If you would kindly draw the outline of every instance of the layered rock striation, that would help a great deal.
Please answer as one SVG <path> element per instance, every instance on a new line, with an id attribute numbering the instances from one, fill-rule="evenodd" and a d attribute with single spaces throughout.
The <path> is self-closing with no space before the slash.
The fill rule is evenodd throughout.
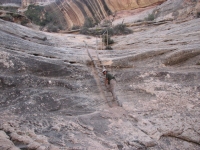
<path id="1" fill-rule="evenodd" d="M 62 13 L 69 27 L 76 26 L 82 26 L 84 23 L 86 18 L 91 18 L 96 22 L 97 22 L 101 20 L 110 15 L 111 15 L 117 11 L 122 10 L 135 9 L 143 7 L 146 7 L 155 4 L 164 2 L 166 0 L 155 0 L 151 1 L 147 0 L 137 0 L 139 1 L 131 0 L 122 1 L 104 0 L 94 0 L 90 1 L 86 0 L 70 0 L 72 1 L 64 0 L 60 0 L 56 2 L 56 5 Z"/>
<path id="2" fill-rule="evenodd" d="M 0 133 L 0 149 L 10 149 L 14 150 L 25 149 L 45 150 L 76 149 L 81 150 L 85 149 L 92 150 L 139 150 L 143 149 L 152 150 L 160 150 L 177 149 L 186 150 L 190 149 L 195 150 L 200 150 L 200 84 L 200 45 L 199 41 L 200 37 L 200 19 L 196 18 L 189 21 L 181 22 L 170 21 L 159 24 L 143 24 L 139 26 L 132 26 L 133 34 L 117 36 L 113 37 L 115 42 L 112 46 L 114 50 L 102 50 L 96 51 L 96 38 L 88 36 L 67 34 L 55 34 L 35 31 L 8 21 L 0 20 Z M 97 72 L 87 53 L 87 47 L 91 53 L 98 55 L 102 63 L 111 73 L 115 75 L 117 82 L 117 92 L 118 100 L 122 103 L 122 107 L 117 107 L 113 101 L 113 107 L 109 107 L 107 102 L 99 85 L 98 74 L 103 72 Z M 88 46 L 84 46 L 84 41 Z M 97 39 L 99 43 L 101 39 Z"/>
<path id="3" fill-rule="evenodd" d="M 46 7 L 46 11 L 50 12 L 48 13 L 53 13 L 58 15 L 61 21 L 62 26 L 64 24 L 69 29 L 73 27 L 74 26 L 82 26 L 87 18 L 92 18 L 94 22 L 96 24 L 102 20 L 110 15 L 111 15 L 118 11 L 123 10 L 130 10 L 134 9 L 147 7 L 156 4 L 160 4 L 167 0 L 126 0 L 122 1 L 110 0 L 56 0 L 58 1 L 52 0 L 25 0 L 19 1 L 16 0 L 11 2 L 19 4 L 20 3 L 22 7 L 27 7 L 32 4 L 41 5 Z M 10 2 L 8 1 L 3 1 L 2 4 Z"/>
<path id="4" fill-rule="evenodd" d="M 199 101 L 200 89 L 199 85 L 200 75 L 199 69 L 200 51 L 199 46 L 200 19 L 195 19 L 190 21 L 178 24 L 169 23 L 158 25 L 136 27 L 132 27 L 135 32 L 131 35 L 115 37 L 114 51 L 104 50 L 98 51 L 99 57 L 105 66 L 117 78 L 117 95 L 122 104 L 122 107 L 114 106 L 110 109 L 107 102 L 103 97 L 97 81 L 98 72 L 96 72 L 88 56 L 83 40 L 88 44 L 89 50 L 94 52 L 96 39 L 88 36 L 55 34 L 38 32 L 29 29 L 0 19 L 0 110 L 1 114 L 0 119 L 0 148 L 11 149 L 34 149 L 38 150 L 43 149 L 55 150 L 64 149 L 88 149 L 111 150 L 123 149 L 127 150 L 138 149 L 147 149 L 151 150 L 168 149 L 191 149 L 198 150 L 200 141 L 200 108 Z"/>

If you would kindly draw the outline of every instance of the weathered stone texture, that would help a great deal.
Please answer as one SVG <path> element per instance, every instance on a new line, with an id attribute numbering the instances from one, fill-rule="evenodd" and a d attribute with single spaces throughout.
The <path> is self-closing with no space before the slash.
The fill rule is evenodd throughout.
<path id="1" fill-rule="evenodd" d="M 50 0 L 22 0 L 22 7 L 26 7 L 31 4 L 40 4 L 45 3 L 50 5 L 46 6 L 48 11 L 52 13 L 59 14 L 60 20 L 65 20 L 65 22 L 62 21 L 62 25 L 63 24 L 65 23 L 67 28 L 69 29 L 73 27 L 74 26 L 82 26 L 84 23 L 86 18 L 91 18 L 96 22 L 98 22 L 112 14 L 118 11 L 123 10 L 130 10 L 134 9 L 147 7 L 156 4 L 162 3 L 166 1 L 167 0 L 125 0 L 121 1 L 115 0 L 56 0 L 58 1 L 53 0 L 49 1 Z"/>
<path id="2" fill-rule="evenodd" d="M 91 150 L 139 150 L 143 149 L 152 150 L 167 150 L 171 149 L 192 150 L 200 150 L 200 84 L 200 45 L 199 41 L 200 25 L 200 18 L 195 18 L 189 21 L 181 22 L 169 21 L 162 24 L 156 24 L 152 23 L 129 27 L 134 31 L 131 35 L 112 36 L 115 42 L 112 46 L 114 50 L 101 50 L 95 51 L 96 38 L 88 36 L 67 34 L 38 32 L 16 24 L 0 20 L 0 137 L 0 149 L 10 150 L 26 149 L 47 150 L 57 150 L 62 149 L 66 150 L 75 149 L 82 150 L 86 149 Z M 95 54 L 96 52 L 108 71 L 115 75 L 117 82 L 117 92 L 118 100 L 122 103 L 122 107 L 114 106 L 110 108 L 98 83 L 98 73 L 103 73 L 95 70 L 88 55 L 83 40 L 88 44 L 89 51 Z M 172 3 L 167 3 L 169 8 L 173 8 Z"/>
<path id="3" fill-rule="evenodd" d="M 121 10 L 133 9 L 145 7 L 149 6 L 153 4 L 160 3 L 164 2 L 166 0 L 125 0 L 121 1 L 111 0 L 105 0 L 107 5 L 109 9 L 113 12 Z"/>
<path id="4" fill-rule="evenodd" d="M 96 1 L 98 0 L 93 0 L 87 1 L 89 0 L 83 0 L 79 1 L 77 0 L 69 1 L 65 0 L 61 0 L 58 6 L 61 10 L 63 14 L 64 15 L 69 27 L 71 27 L 75 25 L 82 26 L 87 16 L 94 19 L 101 20 L 115 12 L 121 10 L 134 9 L 144 7 L 145 7 L 158 3 L 166 1 L 164 0 L 155 0 L 151 1 L 147 0 L 138 0 L 140 1 L 131 0 L 119 1 L 113 0 L 115 1 L 109 0 L 102 0 Z"/>

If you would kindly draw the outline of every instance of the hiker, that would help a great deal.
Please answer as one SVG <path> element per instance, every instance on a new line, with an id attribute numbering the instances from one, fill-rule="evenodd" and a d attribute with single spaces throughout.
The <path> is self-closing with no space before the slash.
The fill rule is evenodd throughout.
<path id="1" fill-rule="evenodd" d="M 108 73 L 106 69 L 102 69 L 104 70 L 102 71 L 105 76 L 106 76 L 105 81 L 105 86 L 108 87 L 108 88 L 112 94 L 113 98 L 113 101 L 116 101 L 120 107 L 121 105 L 122 104 L 118 101 L 115 89 L 116 89 L 116 80 L 114 76 L 109 73 Z"/>

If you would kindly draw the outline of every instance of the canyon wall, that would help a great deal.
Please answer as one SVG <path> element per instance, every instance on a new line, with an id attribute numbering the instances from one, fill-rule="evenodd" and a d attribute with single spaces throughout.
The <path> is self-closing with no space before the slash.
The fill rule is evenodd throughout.
<path id="1" fill-rule="evenodd" d="M 95 37 L 81 35 L 48 33 L 35 31 L 29 28 L 0 19 L 0 133 L 0 150 L 15 150 L 25 149 L 40 150 L 68 150 L 72 149 L 81 150 L 167 150 L 173 150 L 177 149 L 184 150 L 199 150 L 200 148 L 200 72 L 200 44 L 199 40 L 200 26 L 200 17 L 192 20 L 180 23 L 168 22 L 161 25 L 158 24 L 132 27 L 133 34 L 117 36 L 113 37 L 115 42 L 112 46 L 113 50 L 95 50 L 96 41 Z M 113 101 L 113 107 L 109 107 L 108 103 L 103 93 L 108 90 L 101 90 L 101 85 L 104 84 L 104 78 L 97 77 L 101 68 L 97 70 L 92 63 L 88 55 L 83 40 L 87 43 L 90 52 L 94 59 L 98 56 L 102 63 L 111 74 L 115 75 L 117 82 L 116 92 L 118 99 L 122 104 L 122 107 L 117 107 Z M 110 93 L 106 96 L 110 97 Z"/>
<path id="2" fill-rule="evenodd" d="M 70 28 L 74 26 L 80 26 L 84 24 L 86 18 L 88 17 L 92 18 L 96 22 L 101 20 L 110 15 L 111 15 L 117 11 L 123 10 L 127 10 L 140 8 L 164 2 L 165 0 L 126 0 L 122 1 L 110 0 L 65 0 L 58 0 L 56 4 L 52 4 L 57 6 L 64 17 L 67 23 L 67 26 Z M 52 8 L 55 9 L 55 7 Z"/>
<path id="3" fill-rule="evenodd" d="M 200 18 L 199 14 L 191 20 L 180 20 L 178 16 L 187 17 L 187 13 L 193 15 L 200 10 L 199 1 L 189 0 L 169 0 L 155 8 L 156 16 L 162 22 L 130 22 L 133 33 L 128 35 L 112 36 L 114 42 L 112 46 L 113 50 L 96 50 L 96 39 L 101 45 L 101 39 L 87 35 L 52 33 L 37 31 L 18 24 L 0 19 L 0 134 L 0 150 L 25 150 L 29 149 L 34 150 L 86 150 L 173 150 L 177 149 L 184 150 L 200 150 L 200 51 Z M 104 79 L 101 75 L 102 65 L 117 79 L 116 94 L 122 107 L 118 107 L 115 102 L 111 101 L 112 97 L 104 85 Z M 58 14 L 60 6 L 59 2 L 49 6 Z M 90 59 L 88 52 L 90 53 L 94 61 Z M 46 12 L 52 12 L 46 8 Z M 195 12 L 191 12 L 191 7 Z M 100 62 L 95 60 L 99 58 Z M 112 107 L 108 106 L 110 102 Z"/>
<path id="4" fill-rule="evenodd" d="M 84 23 L 86 18 L 92 18 L 94 22 L 92 23 L 97 23 L 110 15 L 114 14 L 117 11 L 124 10 L 128 10 L 147 7 L 152 5 L 159 4 L 160 4 L 166 1 L 167 0 L 122 0 L 124 1 L 116 0 L 17 0 L 13 1 L 5 1 L 1 2 L 2 4 L 11 3 L 17 3 L 17 4 L 21 3 L 21 6 L 24 8 L 32 4 L 35 4 L 40 5 L 46 7 L 46 11 L 51 12 L 49 13 L 54 13 L 58 16 L 61 21 L 62 26 L 64 24 L 67 29 L 71 29 L 74 26 L 82 26 Z"/>

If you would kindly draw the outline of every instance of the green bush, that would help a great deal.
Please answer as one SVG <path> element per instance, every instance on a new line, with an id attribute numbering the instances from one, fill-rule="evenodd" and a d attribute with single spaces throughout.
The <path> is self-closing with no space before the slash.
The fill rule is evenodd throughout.
<path id="1" fill-rule="evenodd" d="M 83 27 L 82 29 L 81 27 L 80 34 L 89 35 L 89 29 L 85 27 Z"/>
<path id="2" fill-rule="evenodd" d="M 10 6 L 0 6 L 0 10 L 5 10 L 11 12 L 17 12 L 18 11 L 18 7 Z"/>
<path id="3" fill-rule="evenodd" d="M 16 18 L 21 17 L 21 15 L 17 13 L 12 13 L 11 15 Z"/>
<path id="4" fill-rule="evenodd" d="M 113 28 L 109 28 L 111 27 L 95 30 L 97 29 L 90 29 L 86 27 L 82 27 L 80 31 L 80 34 L 89 35 L 95 35 L 93 36 L 98 35 L 107 34 L 108 31 L 108 34 L 112 36 L 115 35 L 124 35 L 132 33 L 132 29 L 131 31 L 130 29 L 125 26 L 127 25 L 122 24 L 118 24 L 120 25 L 114 26 Z"/>
<path id="5" fill-rule="evenodd" d="M 140 22 L 144 21 L 140 19 L 135 22 Z"/>
<path id="6" fill-rule="evenodd" d="M 107 33 L 108 30 L 108 34 L 111 35 L 121 35 L 133 33 L 131 29 L 130 31 L 129 27 L 128 29 L 125 24 L 119 24 L 117 25 L 112 28 L 109 27 L 102 30 L 101 34 L 106 33 Z"/>
<path id="7" fill-rule="evenodd" d="M 103 33 L 107 34 L 107 30 L 109 35 L 114 35 L 114 31 L 113 28 L 108 27 L 108 28 L 103 29 L 100 34 L 101 36 Z"/>
<path id="8" fill-rule="evenodd" d="M 86 18 L 84 24 L 81 29 L 80 32 L 80 34 L 89 35 L 96 35 L 95 31 L 91 30 L 89 30 L 89 28 L 94 27 L 95 23 L 94 25 L 94 22 L 92 18 Z"/>
<path id="9" fill-rule="evenodd" d="M 41 6 L 29 5 L 27 11 L 25 11 L 25 15 L 35 24 L 37 25 L 41 25 L 43 20 L 41 19 L 43 18 L 40 18 L 41 15 L 44 11 L 44 7 Z"/>
<path id="10" fill-rule="evenodd" d="M 200 12 L 197 12 L 197 18 L 200 18 Z"/>
<path id="11" fill-rule="evenodd" d="M 113 32 L 114 30 L 114 35 L 119 35 L 128 34 L 132 33 L 132 30 L 128 29 L 125 24 L 119 24 L 115 26 L 114 25 Z"/>
<path id="12" fill-rule="evenodd" d="M 111 20 L 104 20 L 102 26 L 104 27 L 108 27 L 112 25 L 112 24 Z"/>
<path id="13" fill-rule="evenodd" d="M 80 29 L 80 26 L 74 26 L 73 25 L 72 30 L 75 30 Z"/>
<path id="14" fill-rule="evenodd" d="M 148 17 L 145 18 L 146 21 L 153 21 L 155 18 L 154 14 L 149 14 Z"/>
<path id="15" fill-rule="evenodd" d="M 114 42 L 108 34 L 108 37 L 106 33 L 105 35 L 103 35 L 102 39 L 105 45 L 109 44 L 108 45 L 115 43 Z"/>
<path id="16" fill-rule="evenodd" d="M 52 24 L 49 24 L 47 28 L 47 31 L 50 32 L 58 32 L 59 31 L 59 27 Z"/>
<path id="17" fill-rule="evenodd" d="M 112 50 L 112 47 L 108 45 L 108 46 L 105 47 L 105 50 Z"/>
<path id="18" fill-rule="evenodd" d="M 21 21 L 21 25 L 27 25 L 25 24 L 29 23 L 28 19 L 24 19 Z"/>
<path id="19" fill-rule="evenodd" d="M 4 19 L 4 20 L 13 22 L 13 17 L 11 15 L 7 14 L 1 18 Z"/>
<path id="20" fill-rule="evenodd" d="M 85 20 L 83 27 L 88 28 L 94 27 L 95 25 L 95 24 L 92 18 L 88 18 L 88 16 Z"/>
<path id="21" fill-rule="evenodd" d="M 33 5 L 29 5 L 27 11 L 26 10 L 25 14 L 27 17 L 28 18 L 35 24 L 40 26 L 41 28 L 41 29 L 46 26 L 47 26 L 47 31 L 52 32 L 57 32 L 59 30 L 63 29 L 62 25 L 60 24 L 59 19 L 56 12 L 53 12 L 49 13 L 49 11 L 45 11 L 45 7 L 41 6 Z"/>
<path id="22" fill-rule="evenodd" d="M 97 29 L 90 29 L 85 25 L 81 28 L 80 33 L 80 34 L 89 35 L 95 35 L 93 36 L 99 35 L 103 35 L 102 37 L 102 41 L 106 46 L 106 48 L 104 49 L 110 50 L 112 49 L 110 45 L 111 44 L 115 43 L 114 42 L 111 38 L 112 35 L 119 35 L 128 34 L 132 33 L 132 30 L 128 29 L 125 24 L 120 24 L 112 28 L 108 27 L 109 28 Z"/>

